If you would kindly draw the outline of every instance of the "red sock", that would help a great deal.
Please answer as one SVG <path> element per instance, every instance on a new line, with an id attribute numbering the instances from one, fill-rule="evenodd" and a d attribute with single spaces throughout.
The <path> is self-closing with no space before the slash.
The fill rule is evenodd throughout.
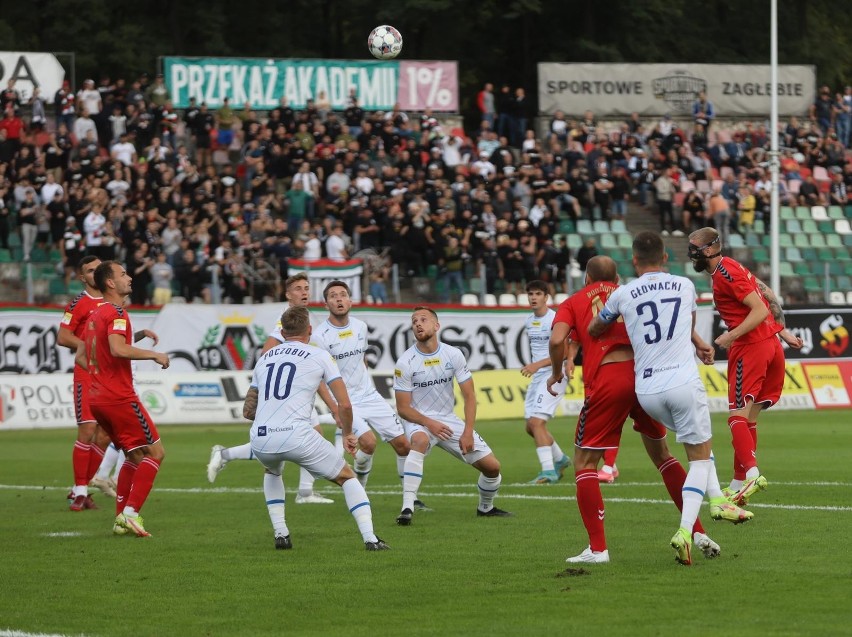
<path id="1" fill-rule="evenodd" d="M 118 478 L 116 488 L 116 515 L 122 513 L 124 508 L 127 504 L 136 471 L 138 466 L 126 459 L 121 468 Z"/>
<path id="2" fill-rule="evenodd" d="M 743 469 L 747 471 L 756 465 L 755 450 L 754 441 L 749 431 L 748 423 L 745 418 L 738 416 L 733 416 L 728 418 L 728 423 L 731 430 L 732 438 L 732 444 L 734 448 L 736 462 L 742 465 Z"/>
<path id="3" fill-rule="evenodd" d="M 619 449 L 617 447 L 613 449 L 608 449 L 604 451 L 603 460 L 603 464 L 611 467 L 615 466 L 618 453 Z"/>
<path id="4" fill-rule="evenodd" d="M 160 462 L 147 455 L 139 465 L 138 470 L 136 471 L 129 497 L 126 505 L 139 512 L 144 504 L 151 490 L 160 466 Z"/>
<path id="5" fill-rule="evenodd" d="M 72 454 L 72 458 L 75 486 L 87 486 L 89 481 L 87 478 L 91 444 L 79 441 L 75 441 Z"/>
<path id="6" fill-rule="evenodd" d="M 754 443 L 755 454 L 758 447 L 758 441 L 757 422 L 749 422 L 748 425 L 750 433 Z"/>
<path id="7" fill-rule="evenodd" d="M 604 506 L 596 469 L 581 469 L 575 471 L 575 480 L 577 488 L 577 502 L 583 522 L 589 536 L 591 551 L 597 551 L 607 550 L 604 526 Z"/>
<path id="8" fill-rule="evenodd" d="M 662 463 L 658 468 L 671 499 L 674 503 L 679 511 L 682 511 L 683 504 L 682 497 L 682 489 L 687 475 L 683 467 L 675 457 L 672 457 Z M 697 517 L 693 527 L 693 533 L 697 532 L 704 533 L 704 529 L 700 521 Z"/>
<path id="9" fill-rule="evenodd" d="M 90 445 L 89 462 L 87 470 L 87 484 L 90 482 L 97 472 L 103 460 L 104 455 L 104 451 L 94 443 Z"/>

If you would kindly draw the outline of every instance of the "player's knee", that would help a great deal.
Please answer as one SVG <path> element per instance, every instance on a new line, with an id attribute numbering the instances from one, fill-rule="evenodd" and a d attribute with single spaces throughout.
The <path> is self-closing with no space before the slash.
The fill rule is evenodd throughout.
<path id="1" fill-rule="evenodd" d="M 389 442 L 395 451 L 398 456 L 406 456 L 411 449 L 408 439 L 404 435 L 400 435 L 395 438 L 390 440 Z"/>
<path id="2" fill-rule="evenodd" d="M 347 463 L 338 475 L 333 481 L 341 486 L 347 481 L 355 478 L 355 474 L 351 468 Z"/>
<path id="3" fill-rule="evenodd" d="M 495 478 L 499 476 L 501 467 L 500 463 L 494 455 L 487 456 L 477 463 L 480 471 L 483 475 L 489 478 Z"/>
<path id="4" fill-rule="evenodd" d="M 96 423 L 92 422 L 86 422 L 78 425 L 78 434 L 77 439 L 78 441 L 88 443 L 92 441 L 95 435 Z"/>
<path id="5" fill-rule="evenodd" d="M 429 447 L 429 439 L 423 432 L 418 432 L 413 435 L 411 439 L 410 449 L 422 453 L 426 453 Z"/>
<path id="6" fill-rule="evenodd" d="M 359 446 L 361 450 L 365 453 L 370 454 L 374 454 L 376 447 L 376 438 L 372 431 L 368 431 L 368 432 L 362 435 L 358 440 Z"/>

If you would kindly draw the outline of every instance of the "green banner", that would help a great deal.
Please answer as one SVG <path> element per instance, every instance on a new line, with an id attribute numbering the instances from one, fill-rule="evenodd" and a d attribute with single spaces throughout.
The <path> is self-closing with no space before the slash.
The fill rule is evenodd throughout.
<path id="1" fill-rule="evenodd" d="M 303 109 L 308 99 L 315 99 L 324 91 L 334 110 L 345 110 L 350 90 L 354 89 L 364 110 L 390 110 L 398 98 L 399 61 L 384 61 L 230 58 L 202 58 L 164 57 L 163 71 L 175 108 L 187 108 L 190 97 L 195 97 L 198 104 L 205 102 L 210 109 L 219 108 L 227 96 L 233 109 L 240 109 L 247 101 L 253 109 L 266 110 L 278 107 L 283 96 L 292 109 Z"/>

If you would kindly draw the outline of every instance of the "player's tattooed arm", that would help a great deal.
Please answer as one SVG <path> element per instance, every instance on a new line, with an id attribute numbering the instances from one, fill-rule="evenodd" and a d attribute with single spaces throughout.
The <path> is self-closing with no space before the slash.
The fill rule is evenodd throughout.
<path id="1" fill-rule="evenodd" d="M 243 409 L 243 417 L 248 420 L 254 420 L 256 413 L 258 402 L 258 389 L 255 387 L 250 387 L 245 398 Z"/>
<path id="2" fill-rule="evenodd" d="M 769 308 L 774 320 L 782 327 L 786 327 L 785 318 L 779 300 L 769 286 L 760 280 L 756 278 L 758 288 L 763 296 L 768 301 Z"/>

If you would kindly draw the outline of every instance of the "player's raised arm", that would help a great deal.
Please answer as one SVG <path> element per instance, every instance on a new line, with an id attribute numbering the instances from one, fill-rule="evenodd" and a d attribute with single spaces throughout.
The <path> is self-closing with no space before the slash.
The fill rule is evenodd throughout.
<path id="1" fill-rule="evenodd" d="M 253 421 L 255 417 L 258 404 L 258 391 L 257 387 L 251 386 L 248 391 L 244 401 L 243 412 L 243 417 L 248 420 Z"/>
<path id="2" fill-rule="evenodd" d="M 556 395 L 551 389 L 553 385 L 561 382 L 564 376 L 564 369 L 563 365 L 566 357 L 566 340 L 570 332 L 571 328 L 567 323 L 561 322 L 553 324 L 549 344 L 551 374 L 547 382 L 547 386 L 548 390 L 551 394 Z"/>
<path id="3" fill-rule="evenodd" d="M 741 302 L 748 307 L 749 313 L 743 321 L 735 328 L 719 336 L 715 341 L 717 345 L 725 349 L 729 348 L 736 339 L 746 334 L 754 329 L 763 322 L 770 313 L 760 296 L 757 292 L 750 292 Z"/>
<path id="4" fill-rule="evenodd" d="M 474 447 L 473 436 L 474 426 L 476 418 L 477 405 L 473 378 L 472 377 L 459 385 L 464 404 L 464 430 L 458 443 L 463 454 L 471 452 Z"/>

